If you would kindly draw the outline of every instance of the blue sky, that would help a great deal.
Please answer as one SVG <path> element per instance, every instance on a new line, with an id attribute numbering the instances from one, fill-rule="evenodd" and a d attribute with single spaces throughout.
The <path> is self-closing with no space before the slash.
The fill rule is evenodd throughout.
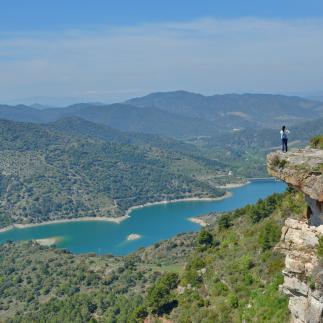
<path id="1" fill-rule="evenodd" d="M 202 17 L 233 18 L 245 16 L 288 19 L 292 18 L 323 17 L 323 1 L 319 0 L 270 0 L 266 1 L 258 0 L 202 0 L 198 1 L 182 0 L 121 0 L 117 1 L 101 0 L 54 0 L 1 0 L 1 12 L 0 27 L 2 31 L 20 31 L 24 29 L 38 30 L 43 29 L 50 30 L 54 28 L 77 28 L 103 24 L 124 25 L 129 25 L 147 22 L 184 21 L 197 19 Z"/>
<path id="2" fill-rule="evenodd" d="M 276 0 L 264 1 L 215 1 L 183 1 L 179 0 L 147 1 L 57 0 L 53 1 L 39 0 L 0 0 L 0 103 L 29 98 L 52 102 L 59 98 L 66 101 L 115 101 L 150 92 L 183 89 L 209 94 L 233 92 L 304 93 L 322 90 L 323 70 L 321 59 L 323 55 L 323 1 Z"/>

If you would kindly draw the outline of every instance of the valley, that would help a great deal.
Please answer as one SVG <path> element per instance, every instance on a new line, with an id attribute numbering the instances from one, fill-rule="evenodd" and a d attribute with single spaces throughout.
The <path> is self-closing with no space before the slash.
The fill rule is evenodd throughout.
<path id="1" fill-rule="evenodd" d="M 312 136 L 312 147 L 320 149 L 323 120 L 321 103 L 294 97 L 251 95 L 237 95 L 206 97 L 180 91 L 172 93 L 159 93 L 113 105 L 78 104 L 70 107 L 38 110 L 32 107 L 0 107 L 0 203 L 0 322 L 136 322 L 168 320 L 172 322 L 269 321 L 285 322 L 289 317 L 287 297 L 279 292 L 278 287 L 283 281 L 284 256 L 275 249 L 285 220 L 290 217 L 302 220 L 306 207 L 302 194 L 280 182 L 268 178 L 265 156 L 280 145 L 279 130 L 281 122 L 290 121 L 290 147 L 304 148 Z M 283 120 L 276 118 L 279 109 Z"/>
<path id="2" fill-rule="evenodd" d="M 125 1 L 88 0 L 76 1 L 12 0 L 1 1 L 0 38 L 0 323 L 323 323 L 323 27 L 323 1 L 255 1 L 169 1 Z"/>
<path id="3" fill-rule="evenodd" d="M 200 225 L 190 221 L 195 217 L 212 212 L 223 213 L 250 204 L 256 203 L 258 199 L 267 197 L 273 193 L 285 191 L 284 183 L 272 180 L 254 181 L 238 188 L 229 189 L 231 195 L 223 199 L 186 201 L 170 203 L 162 203 L 133 209 L 126 217 L 108 219 L 97 217 L 93 219 L 81 217 L 77 220 L 60 220 L 37 224 L 17 226 L 8 231 L 0 232 L 0 244 L 9 240 L 12 241 L 42 239 L 56 239 L 55 243 L 56 247 L 65 249 L 77 254 L 86 253 L 126 255 L 143 247 L 148 247 L 162 240 L 168 239 L 183 232 L 195 232 L 200 229 Z M 128 235 L 138 234 L 140 238 L 128 241 Z"/>

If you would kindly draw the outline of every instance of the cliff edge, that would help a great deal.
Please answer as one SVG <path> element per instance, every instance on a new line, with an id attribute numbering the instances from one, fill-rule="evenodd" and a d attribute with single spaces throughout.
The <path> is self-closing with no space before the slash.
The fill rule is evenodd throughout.
<path id="1" fill-rule="evenodd" d="M 267 156 L 267 167 L 269 173 L 277 178 L 282 180 L 292 187 L 299 190 L 304 193 L 304 197 L 307 204 L 307 213 L 304 217 L 304 221 L 300 221 L 290 218 L 285 221 L 285 225 L 282 230 L 281 240 L 277 248 L 286 255 L 285 262 L 285 267 L 283 271 L 284 278 L 284 282 L 280 290 L 289 297 L 289 309 L 291 313 L 291 321 L 295 323 L 305 322 L 316 323 L 323 322 L 323 260 L 318 249 L 323 247 L 323 150 L 315 149 L 304 149 L 287 153 L 277 152 L 273 152 Z"/>
<path id="2" fill-rule="evenodd" d="M 303 192 L 308 206 L 308 212 L 307 217 L 310 225 L 318 226 L 323 224 L 323 150 L 319 149 L 311 149 L 310 148 L 286 153 L 278 152 L 273 152 L 267 156 L 267 167 L 268 171 L 271 175 L 284 181 L 291 186 Z"/>

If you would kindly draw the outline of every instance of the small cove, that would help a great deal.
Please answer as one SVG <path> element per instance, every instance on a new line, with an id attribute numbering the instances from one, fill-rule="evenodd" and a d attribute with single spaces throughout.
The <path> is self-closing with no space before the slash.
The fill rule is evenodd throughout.
<path id="1" fill-rule="evenodd" d="M 253 181 L 249 184 L 241 187 L 228 189 L 233 195 L 223 200 L 205 201 L 189 201 L 152 205 L 132 210 L 129 217 L 120 223 L 116 223 L 104 221 L 78 221 L 62 223 L 56 223 L 20 229 L 16 228 L 9 231 L 0 233 L 0 244 L 8 240 L 18 240 L 49 239 L 54 237 L 57 239 L 56 246 L 59 248 L 65 248 L 76 254 L 94 252 L 98 254 L 104 254 L 108 253 L 116 255 L 125 255 L 141 247 L 145 247 L 153 244 L 161 240 L 167 239 L 179 233 L 200 230 L 200 225 L 190 222 L 189 218 L 194 217 L 211 212 L 221 212 L 230 211 L 256 202 L 258 199 L 266 197 L 273 193 L 283 192 L 287 186 L 282 182 L 271 180 L 258 180 Z M 135 235 L 136 239 L 128 239 L 129 235 Z"/>

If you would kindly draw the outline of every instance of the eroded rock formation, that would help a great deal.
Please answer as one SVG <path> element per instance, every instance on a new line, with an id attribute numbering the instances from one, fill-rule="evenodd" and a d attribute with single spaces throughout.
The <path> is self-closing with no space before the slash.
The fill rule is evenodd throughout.
<path id="1" fill-rule="evenodd" d="M 290 297 L 289 306 L 292 318 L 292 322 L 322 322 L 323 314 L 323 270 L 317 255 L 317 248 L 319 241 L 319 237 L 323 235 L 323 226 L 316 227 L 310 226 L 303 222 L 291 219 L 287 219 L 283 228 L 281 241 L 277 248 L 286 255 L 284 272 L 284 282 L 281 288 L 284 293 Z"/>
<path id="2" fill-rule="evenodd" d="M 284 282 L 281 288 L 282 292 L 289 296 L 289 307 L 291 314 L 291 321 L 295 323 L 305 322 L 314 323 L 323 322 L 323 260 L 318 255 L 318 249 L 320 238 L 322 239 L 323 235 L 323 150 L 306 149 L 304 150 L 294 151 L 286 154 L 279 152 L 272 153 L 268 155 L 267 160 L 268 171 L 272 175 L 284 181 L 293 187 L 303 192 L 308 206 L 307 217 L 304 221 L 300 221 L 293 219 L 287 219 L 282 230 L 281 243 L 276 247 L 285 254 Z"/>
<path id="3" fill-rule="evenodd" d="M 315 149 L 304 149 L 302 150 L 294 151 L 286 153 L 278 152 L 271 153 L 267 157 L 267 167 L 270 174 L 282 180 L 303 192 L 308 205 L 308 214 L 309 224 L 317 226 L 323 224 L 323 150 Z"/>

